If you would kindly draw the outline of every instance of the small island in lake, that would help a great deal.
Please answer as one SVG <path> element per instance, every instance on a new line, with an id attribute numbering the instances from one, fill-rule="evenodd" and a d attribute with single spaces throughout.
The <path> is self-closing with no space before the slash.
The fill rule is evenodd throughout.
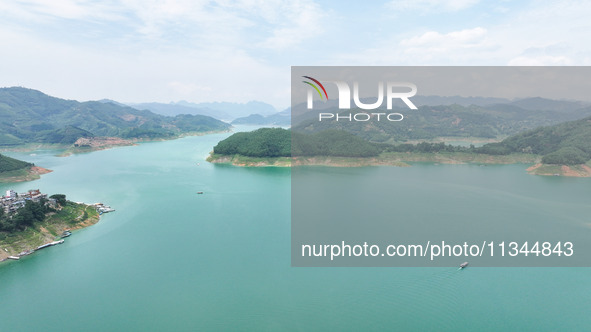
<path id="1" fill-rule="evenodd" d="M 499 142 L 489 143 L 479 147 L 471 146 L 455 146 L 443 143 L 420 142 L 415 144 L 405 143 L 395 144 L 372 142 L 344 130 L 331 129 L 315 132 L 296 131 L 279 128 L 263 128 L 250 132 L 237 133 L 218 143 L 207 160 L 214 163 L 227 163 L 239 166 L 268 166 L 321 165 L 351 167 L 377 165 L 408 166 L 408 162 L 428 162 L 454 164 L 466 163 L 485 164 L 534 164 L 526 170 L 531 174 L 542 175 L 587 177 L 591 176 L 591 116 L 580 120 L 561 123 L 556 125 L 541 127 L 511 136 Z"/>
<path id="2" fill-rule="evenodd" d="M 37 190 L 30 190 L 25 193 L 17 193 L 12 190 L 8 190 L 5 195 L 0 197 L 0 261 L 11 259 L 17 260 L 38 250 L 57 244 L 63 243 L 63 238 L 70 236 L 71 231 L 93 225 L 99 221 L 99 215 L 103 212 L 114 211 L 100 203 L 91 205 L 68 201 L 63 193 L 49 196 Z"/>

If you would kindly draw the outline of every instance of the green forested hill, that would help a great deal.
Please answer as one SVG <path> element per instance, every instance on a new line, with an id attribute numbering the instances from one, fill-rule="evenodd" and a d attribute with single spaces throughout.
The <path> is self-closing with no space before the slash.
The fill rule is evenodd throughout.
<path id="1" fill-rule="evenodd" d="M 580 120 L 567 122 L 551 126 L 542 127 L 509 137 L 501 142 L 488 144 L 479 149 L 480 152 L 492 154 L 506 154 L 516 152 L 532 153 L 544 156 L 542 162 L 548 164 L 561 164 L 566 165 L 581 164 L 586 162 L 591 159 L 591 116 Z"/>
<path id="2" fill-rule="evenodd" d="M 174 117 L 168 117 L 156 114 L 146 110 L 140 110 L 112 103 L 105 103 L 96 101 L 82 102 L 51 97 L 39 91 L 18 87 L 0 88 L 0 146 L 6 146 L 17 145 L 31 142 L 48 143 L 73 143 L 78 137 L 101 136 L 113 136 L 127 138 L 161 138 L 170 137 L 187 132 L 198 132 L 229 129 L 230 125 L 207 116 L 199 115 L 186 115 Z"/>
<path id="3" fill-rule="evenodd" d="M 279 157 L 291 155 L 291 131 L 280 128 L 261 128 L 251 132 L 242 132 L 236 133 L 218 143 L 214 148 L 214 153 L 224 155 L 233 155 L 237 154 L 252 157 Z"/>
<path id="4" fill-rule="evenodd" d="M 2 155 L 0 153 L 0 173 L 13 171 L 23 169 L 33 165 L 32 164 Z"/>
<path id="5" fill-rule="evenodd" d="M 542 162 L 546 164 L 571 165 L 583 164 L 591 160 L 591 116 L 580 120 L 563 123 L 551 126 L 541 127 L 512 136 L 499 143 L 491 143 L 477 148 L 473 146 L 467 147 L 453 146 L 440 143 L 399 144 L 395 145 L 371 142 L 346 131 L 331 129 L 313 133 L 304 133 L 278 128 L 262 128 L 252 132 L 237 133 L 222 141 L 214 149 L 214 153 L 221 155 L 240 155 L 252 157 L 309 156 L 373 157 L 385 152 L 451 153 L 462 153 L 492 155 L 506 155 L 518 153 L 532 154 L 542 156 Z"/>
<path id="6" fill-rule="evenodd" d="M 330 156 L 353 157 L 367 157 L 376 156 L 384 149 L 374 143 L 366 141 L 359 137 L 345 131 L 335 130 L 329 130 L 312 134 L 293 133 L 289 130 L 278 128 L 261 128 L 251 132 L 236 133 L 226 139 L 219 142 L 214 148 L 214 154 L 223 155 L 239 155 L 251 157 L 282 157 L 295 156 Z"/>
<path id="7" fill-rule="evenodd" d="M 487 106 L 463 105 L 420 106 L 418 110 L 398 109 L 391 112 L 399 112 L 404 115 L 404 120 L 399 122 L 381 121 L 356 122 L 331 120 L 319 122 L 317 114 L 308 113 L 294 119 L 293 127 L 295 131 L 310 133 L 333 129 L 345 130 L 365 139 L 374 142 L 397 143 L 412 140 L 432 139 L 438 137 L 470 137 L 493 138 L 504 137 L 542 126 L 551 125 L 580 118 L 591 115 L 591 108 L 570 102 L 553 101 L 552 109 L 542 108 L 536 109 L 542 102 L 527 104 L 528 108 L 524 108 L 514 104 L 498 104 Z M 328 109 L 321 112 L 334 112 L 336 109 Z M 373 112 L 388 112 L 384 110 L 377 110 Z M 361 111 L 352 109 L 353 113 Z"/>

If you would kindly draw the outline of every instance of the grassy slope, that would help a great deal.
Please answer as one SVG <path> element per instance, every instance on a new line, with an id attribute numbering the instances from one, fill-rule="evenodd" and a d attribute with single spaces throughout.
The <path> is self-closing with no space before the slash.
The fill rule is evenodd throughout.
<path id="1" fill-rule="evenodd" d="M 23 231 L 11 234 L 0 232 L 0 261 L 11 255 L 16 255 L 22 251 L 34 249 L 43 244 L 56 240 L 64 230 L 68 229 L 73 230 L 83 228 L 94 224 L 99 221 L 99 216 L 94 207 L 84 204 L 70 202 L 58 212 L 48 214 L 45 221 L 37 224 Z"/>

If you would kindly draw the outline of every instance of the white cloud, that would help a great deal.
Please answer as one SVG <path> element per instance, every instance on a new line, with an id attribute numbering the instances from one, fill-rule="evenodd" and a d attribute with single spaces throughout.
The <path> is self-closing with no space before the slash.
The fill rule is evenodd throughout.
<path id="1" fill-rule="evenodd" d="M 28 19 L 39 19 L 43 20 L 59 18 L 64 19 L 73 19 L 77 20 L 101 18 L 100 19 L 110 20 L 118 18 L 117 9 L 112 2 L 108 1 L 104 2 L 91 1 L 87 0 L 54 0 L 50 1 L 38 0 L 18 0 L 16 1 L 5 1 L 0 4 L 0 10 L 9 15 L 15 15 L 18 17 Z"/>
<path id="2" fill-rule="evenodd" d="M 320 21 L 324 16 L 321 9 L 313 0 L 274 0 L 270 1 L 254 0 L 229 1 L 225 0 L 212 1 L 206 0 L 168 0 L 164 1 L 154 0 L 120 0 L 122 4 L 131 15 L 138 18 L 139 22 L 137 32 L 147 37 L 167 39 L 167 34 L 176 33 L 180 34 L 189 41 L 205 42 L 213 47 L 224 45 L 232 48 L 241 47 L 246 48 L 256 46 L 274 49 L 283 49 L 297 45 L 321 33 Z"/>
<path id="3" fill-rule="evenodd" d="M 273 33 L 260 44 L 260 46 L 268 48 L 281 50 L 292 46 L 296 46 L 306 40 L 321 34 L 323 30 L 322 25 L 325 16 L 319 6 L 313 2 L 307 1 L 301 2 L 285 1 L 281 12 L 285 13 L 281 23 L 278 22 L 278 27 L 274 29 Z"/>
<path id="4" fill-rule="evenodd" d="M 399 10 L 403 11 L 412 10 L 416 11 L 425 12 L 436 10 L 451 11 L 457 11 L 465 9 L 477 4 L 480 0 L 393 0 L 386 5 L 393 10 Z"/>
<path id="5" fill-rule="evenodd" d="M 123 101 L 168 101 L 182 99 L 193 101 L 246 101 L 257 98 L 284 107 L 289 103 L 289 66 L 294 64 L 319 65 L 591 65 L 591 44 L 586 42 L 591 31 L 588 15 L 591 10 L 591 2 L 560 0 L 556 2 L 531 2 L 516 6 L 512 1 L 492 4 L 473 0 L 437 1 L 432 0 L 390 1 L 385 11 L 383 6 L 363 8 L 345 6 L 330 8 L 318 0 L 105 0 L 16 0 L 0 2 L 0 44 L 7 46 L 0 49 L 0 86 L 21 85 L 46 91 L 57 96 L 78 99 L 114 98 Z M 490 9 L 475 16 L 472 8 L 476 5 Z M 455 21 L 451 24 L 440 18 L 452 12 Z M 418 19 L 406 11 L 415 10 L 422 16 Z M 392 12 L 405 13 L 392 20 Z M 505 12 L 501 14 L 494 8 L 501 5 Z"/>
<path id="6" fill-rule="evenodd" d="M 124 101 L 166 101 L 182 99 L 193 101 L 246 101 L 258 98 L 284 108 L 289 102 L 289 67 L 284 67 L 256 55 L 265 52 L 271 55 L 293 49 L 322 33 L 320 22 L 327 12 L 312 0 L 274 0 L 270 1 L 254 0 L 113 0 L 101 1 L 79 0 L 20 0 L 13 2 L 0 0 L 0 43 L 12 46 L 1 49 L 3 60 L 0 64 L 0 86 L 20 85 L 38 89 L 57 96 L 82 100 L 108 98 Z"/>
<path id="7" fill-rule="evenodd" d="M 443 34 L 436 31 L 429 31 L 419 36 L 403 39 L 400 43 L 401 46 L 410 48 L 417 47 L 436 48 L 445 50 L 450 48 L 465 47 L 470 47 L 481 43 L 487 32 L 487 30 L 481 27 L 476 27 L 476 28 L 450 32 Z"/>
<path id="8" fill-rule="evenodd" d="M 476 28 L 454 31 L 447 33 L 441 33 L 434 31 L 430 31 L 417 36 L 401 40 L 399 44 L 403 50 L 403 54 L 407 57 L 423 63 L 435 64 L 447 61 L 454 61 L 474 57 L 475 53 L 479 53 L 491 47 L 486 41 L 487 30 L 481 27 Z"/>
<path id="9" fill-rule="evenodd" d="M 528 7 L 517 10 L 513 8 L 503 15 L 499 14 L 499 19 L 484 21 L 476 27 L 463 26 L 464 28 L 446 32 L 444 27 L 427 29 L 416 26 L 397 35 L 393 35 L 373 43 L 360 51 L 334 55 L 331 64 L 346 65 L 350 64 L 363 65 L 591 65 L 591 44 L 585 42 L 591 32 L 591 26 L 587 13 L 591 12 L 591 2 L 563 0 L 555 2 L 532 2 Z M 511 2 L 504 2 L 504 6 L 511 6 Z M 490 12 L 485 15 L 496 15 Z"/>
<path id="10" fill-rule="evenodd" d="M 488 30 L 481 27 L 474 28 L 442 33 L 435 31 L 430 31 L 399 40 L 393 39 L 388 39 L 376 47 L 368 48 L 360 53 L 338 56 L 336 63 L 341 64 L 352 63 L 358 65 L 457 65 L 474 64 L 474 61 L 488 60 L 498 47 L 498 46 L 488 38 Z"/>

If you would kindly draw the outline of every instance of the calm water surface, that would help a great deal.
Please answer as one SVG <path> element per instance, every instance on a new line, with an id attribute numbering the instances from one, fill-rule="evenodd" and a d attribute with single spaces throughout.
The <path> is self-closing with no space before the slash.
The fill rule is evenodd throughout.
<path id="1" fill-rule="evenodd" d="M 204 159 L 215 144 L 230 134 L 216 134 L 107 150 L 63 158 L 55 157 L 55 150 L 8 154 L 54 170 L 37 181 L 17 184 L 0 184 L 1 191 L 11 188 L 21 191 L 34 188 L 50 193 L 65 193 L 71 201 L 104 202 L 118 211 L 104 216 L 97 225 L 75 232 L 65 243 L 14 262 L 0 263 L 0 331 L 195 331 L 199 330 L 266 331 L 390 330 L 409 331 L 487 331 L 516 330 L 525 331 L 588 330 L 591 326 L 591 268 L 469 268 L 460 272 L 455 268 L 290 268 L 290 170 L 279 168 L 244 168 L 208 164 Z M 463 165 L 414 165 L 413 170 L 453 183 L 462 167 L 485 174 L 489 169 Z M 568 196 L 572 190 L 591 198 L 591 182 L 587 179 L 552 179 L 536 177 L 540 181 L 554 181 L 557 192 Z M 527 177 L 523 165 L 494 166 L 511 178 Z M 450 192 L 462 193 L 462 186 L 450 186 Z M 486 189 L 479 193 L 486 200 Z"/>

